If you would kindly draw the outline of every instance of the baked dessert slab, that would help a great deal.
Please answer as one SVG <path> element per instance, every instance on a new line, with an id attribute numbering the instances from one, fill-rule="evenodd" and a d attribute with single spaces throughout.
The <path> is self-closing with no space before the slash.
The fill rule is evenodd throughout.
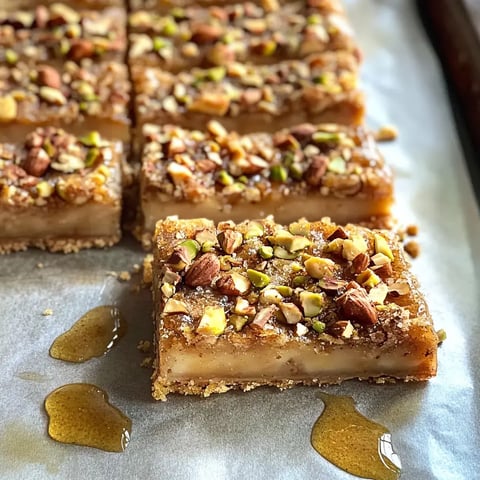
<path id="1" fill-rule="evenodd" d="M 130 124 L 129 115 L 130 84 L 126 65 L 114 62 L 97 64 L 87 59 L 80 65 L 70 61 L 66 62 L 62 68 L 55 68 L 44 64 L 31 65 L 21 62 L 13 66 L 0 66 L 0 142 L 22 142 L 27 134 L 38 126 L 52 126 L 66 128 L 73 134 L 82 135 L 94 130 L 108 138 L 128 141 L 130 135 L 129 128 Z"/>
<path id="2" fill-rule="evenodd" d="M 90 58 L 96 61 L 124 61 L 126 49 L 126 13 L 124 8 L 113 7 L 100 11 L 78 9 L 81 5 L 77 7 L 55 2 L 48 5 L 37 3 L 36 7 L 31 5 L 31 9 L 19 9 L 11 11 L 0 9 L 0 62 L 9 65 L 14 65 L 20 61 L 26 61 L 32 63 L 46 63 L 56 66 L 61 66 L 64 61 L 69 60 L 79 62 L 86 58 Z"/>
<path id="3" fill-rule="evenodd" d="M 110 246 L 119 241 L 121 235 L 120 226 L 121 204 L 121 169 L 123 154 L 121 142 L 112 143 L 105 140 L 95 131 L 83 137 L 76 137 L 60 129 L 48 127 L 37 129 L 29 134 L 21 144 L 5 143 L 0 144 L 0 253 L 7 253 L 25 249 L 30 246 L 67 253 L 77 251 L 82 248 Z"/>
<path id="4" fill-rule="evenodd" d="M 424 299 L 403 255 L 401 247 L 392 232 L 370 230 L 352 225 L 342 228 L 326 219 L 316 223 L 299 222 L 283 227 L 268 219 L 241 223 L 225 222 L 216 225 L 206 219 L 186 220 L 168 218 L 157 223 L 153 269 L 153 286 L 156 326 L 156 348 L 153 397 L 164 401 L 169 393 L 193 394 L 207 396 L 234 388 L 247 390 L 264 385 L 286 388 L 297 384 L 314 385 L 339 382 L 352 378 L 385 380 L 424 381 L 435 375 L 437 366 L 436 356 L 438 340 Z"/>
<path id="5" fill-rule="evenodd" d="M 131 68 L 135 100 L 136 119 L 140 127 L 146 123 L 164 124 L 169 123 L 192 129 L 202 129 L 210 119 L 221 120 L 226 129 L 247 133 L 262 131 L 274 132 L 289 125 L 307 122 L 317 123 L 328 122 L 344 124 L 361 124 L 364 112 L 364 97 L 357 88 L 358 62 L 353 54 L 341 51 L 309 56 L 306 60 L 283 61 L 273 65 L 256 66 L 248 64 L 237 63 L 205 69 L 194 69 L 176 74 L 172 74 L 159 68 L 135 66 Z"/>
<path id="6" fill-rule="evenodd" d="M 290 223 L 302 216 L 314 221 L 328 215 L 338 223 L 387 221 L 394 198 L 392 174 L 376 146 L 373 135 L 362 127 L 347 127 L 334 124 L 303 124 L 271 134 L 260 133 L 243 136 L 226 130 L 217 121 L 209 121 L 204 132 L 187 130 L 171 125 L 159 126 L 145 125 L 141 175 L 141 225 L 145 246 L 150 240 L 157 220 L 176 214 L 183 218 L 209 218 L 216 222 L 227 220 L 242 221 L 252 217 L 274 216 L 279 223 Z"/>
<path id="7" fill-rule="evenodd" d="M 129 64 L 156 66 L 174 73 L 196 67 L 205 68 L 237 62 L 247 62 L 260 65 L 270 64 L 289 59 L 301 59 L 311 54 L 341 50 L 350 52 L 359 58 L 360 52 L 353 38 L 353 32 L 345 16 L 336 12 L 324 13 L 311 1 L 301 1 L 282 5 L 277 4 L 268 8 L 250 3 L 208 7 L 192 6 L 184 8 L 173 7 L 167 14 L 140 10 L 129 15 L 130 34 Z"/>

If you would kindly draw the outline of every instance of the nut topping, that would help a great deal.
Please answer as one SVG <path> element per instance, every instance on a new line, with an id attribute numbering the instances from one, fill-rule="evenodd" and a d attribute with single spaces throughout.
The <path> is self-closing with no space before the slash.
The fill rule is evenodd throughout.
<path id="1" fill-rule="evenodd" d="M 46 172 L 50 166 L 51 160 L 47 153 L 43 149 L 37 148 L 32 148 L 29 152 L 22 166 L 26 172 L 30 175 L 37 177 L 42 177 Z"/>
<path id="2" fill-rule="evenodd" d="M 239 232 L 230 229 L 220 232 L 217 237 L 220 245 L 225 252 L 225 253 L 230 254 L 234 253 L 242 244 L 243 240 L 243 235 Z"/>
<path id="3" fill-rule="evenodd" d="M 315 155 L 312 159 L 309 167 L 306 172 L 305 177 L 308 184 L 314 187 L 316 187 L 320 185 L 323 177 L 327 170 L 328 162 L 328 158 L 324 155 Z"/>
<path id="4" fill-rule="evenodd" d="M 337 305 L 339 305 L 341 311 L 344 316 L 363 325 L 368 326 L 377 322 L 377 312 L 371 303 L 365 290 L 356 288 L 352 288 L 336 299 Z"/>
<path id="5" fill-rule="evenodd" d="M 367 269 L 370 263 L 370 258 L 367 254 L 363 253 L 359 253 L 352 261 L 352 269 L 353 273 L 358 274 L 362 272 Z"/>
<path id="6" fill-rule="evenodd" d="M 37 81 L 40 86 L 50 87 L 57 90 L 61 88 L 62 84 L 60 75 L 57 70 L 52 67 L 45 65 L 40 65 L 37 69 Z"/>
<path id="7" fill-rule="evenodd" d="M 231 273 L 224 274 L 217 280 L 216 284 L 216 288 L 222 293 L 229 296 L 238 295 L 242 295 L 246 293 L 250 290 L 251 284 L 249 280 L 244 276 L 236 272 L 229 272 Z"/>
<path id="8" fill-rule="evenodd" d="M 218 257 L 213 253 L 205 253 L 195 260 L 185 275 L 185 283 L 190 286 L 194 287 L 199 286 L 209 286 L 220 271 L 220 263 Z"/>

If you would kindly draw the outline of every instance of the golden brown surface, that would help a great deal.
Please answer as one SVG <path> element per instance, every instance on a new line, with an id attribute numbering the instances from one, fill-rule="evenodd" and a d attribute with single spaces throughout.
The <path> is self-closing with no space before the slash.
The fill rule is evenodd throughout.
<path id="1" fill-rule="evenodd" d="M 327 220 L 313 223 L 301 222 L 282 227 L 269 220 L 245 222 L 237 225 L 227 221 L 216 226 L 209 220 L 178 220 L 171 218 L 157 223 L 154 251 L 154 294 L 157 328 L 156 332 L 157 352 L 154 386 L 154 398 L 163 399 L 170 392 L 208 395 L 234 388 L 249 389 L 259 385 L 274 385 L 284 388 L 297 383 L 309 384 L 334 383 L 349 378 L 397 378 L 405 380 L 425 380 L 436 374 L 437 339 L 426 304 L 393 232 L 375 231 L 351 225 L 341 228 Z"/>

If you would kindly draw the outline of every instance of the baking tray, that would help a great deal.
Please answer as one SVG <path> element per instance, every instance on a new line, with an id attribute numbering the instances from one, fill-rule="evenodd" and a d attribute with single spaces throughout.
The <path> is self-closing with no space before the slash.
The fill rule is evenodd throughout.
<path id="1" fill-rule="evenodd" d="M 265 387 L 248 393 L 233 392 L 204 399 L 172 395 L 166 403 L 155 403 L 150 396 L 150 371 L 139 366 L 144 357 L 135 347 L 139 340 L 152 338 L 151 305 L 148 291 L 131 292 L 138 276 L 123 284 L 107 272 L 130 270 L 144 255 L 134 240 L 127 239 L 109 251 L 89 251 L 67 256 L 32 251 L 0 258 L 0 356 L 3 366 L 0 381 L 0 477 L 4 479 L 195 478 L 202 479 L 258 478 L 275 479 L 353 479 L 320 457 L 309 444 L 311 428 L 323 408 L 316 388 L 297 388 L 283 392 Z M 417 480 L 453 480 L 478 478 L 480 443 L 478 426 L 479 400 L 479 258 L 480 219 L 453 120 L 442 75 L 412 0 L 348 0 L 347 7 L 365 54 L 363 81 L 368 96 L 369 124 L 373 127 L 394 122 L 400 130 L 399 141 L 381 148 L 396 172 L 397 212 L 401 219 L 419 224 L 422 255 L 413 262 L 438 328 L 444 328 L 449 336 L 439 351 L 439 375 L 428 383 L 381 385 L 352 381 L 339 386 L 321 388 L 328 393 L 353 396 L 361 413 L 389 428 L 403 464 L 403 478 Z M 47 419 L 42 407 L 45 396 L 60 385 L 88 381 L 108 391 L 111 401 L 134 421 L 130 445 L 122 455 L 56 443 L 47 437 Z M 128 333 L 108 355 L 79 365 L 60 362 L 47 356 L 52 340 L 93 306 L 116 303 L 129 321 Z M 52 316 L 41 316 L 46 307 L 54 310 Z"/>

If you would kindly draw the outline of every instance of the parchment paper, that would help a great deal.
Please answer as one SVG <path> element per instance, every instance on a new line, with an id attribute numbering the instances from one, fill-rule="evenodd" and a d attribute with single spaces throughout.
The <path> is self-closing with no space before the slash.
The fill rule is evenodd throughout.
<path id="1" fill-rule="evenodd" d="M 52 255 L 35 251 L 0 258 L 0 355 L 3 373 L 0 377 L 0 478 L 7 479 L 191 478 L 200 479 L 252 478 L 291 479 L 342 479 L 353 478 L 329 464 L 312 449 L 309 442 L 311 427 L 323 408 L 316 388 L 297 388 L 282 393 L 273 389 L 260 389 L 246 394 L 234 392 L 205 399 L 172 396 L 167 403 L 155 403 L 150 396 L 149 370 L 138 367 L 144 356 L 135 349 L 139 340 L 152 338 L 149 292 L 130 293 L 131 286 L 106 275 L 107 270 L 128 270 L 143 257 L 137 243 L 127 240 L 113 250 L 85 252 L 72 256 Z M 439 351 L 439 376 L 426 384 L 374 385 L 356 382 L 323 389 L 329 393 L 353 395 L 361 412 L 390 428 L 404 467 L 402 478 L 418 480 L 438 479 L 451 480 L 479 478 L 479 316 L 479 253 L 480 223 L 438 65 L 416 15 L 413 2 L 405 0 L 349 0 L 347 6 L 365 54 L 363 81 L 368 94 L 369 122 L 372 126 L 395 122 L 401 133 L 399 141 L 382 149 L 397 173 L 397 209 L 401 218 L 421 225 L 422 256 L 413 262 L 438 328 L 445 328 L 449 337 Z M 56 443 L 46 436 L 47 419 L 42 407 L 45 396 L 59 386 L 73 382 L 92 382 L 108 391 L 111 401 L 133 419 L 132 441 L 124 454 L 110 454 L 98 450 Z M 110 303 L 119 304 L 129 323 L 129 333 L 109 355 L 81 365 L 63 363 L 47 356 L 50 343 L 91 307 Z M 46 307 L 54 310 L 53 316 L 41 316 Z M 40 261 L 44 269 L 35 268 Z"/>

